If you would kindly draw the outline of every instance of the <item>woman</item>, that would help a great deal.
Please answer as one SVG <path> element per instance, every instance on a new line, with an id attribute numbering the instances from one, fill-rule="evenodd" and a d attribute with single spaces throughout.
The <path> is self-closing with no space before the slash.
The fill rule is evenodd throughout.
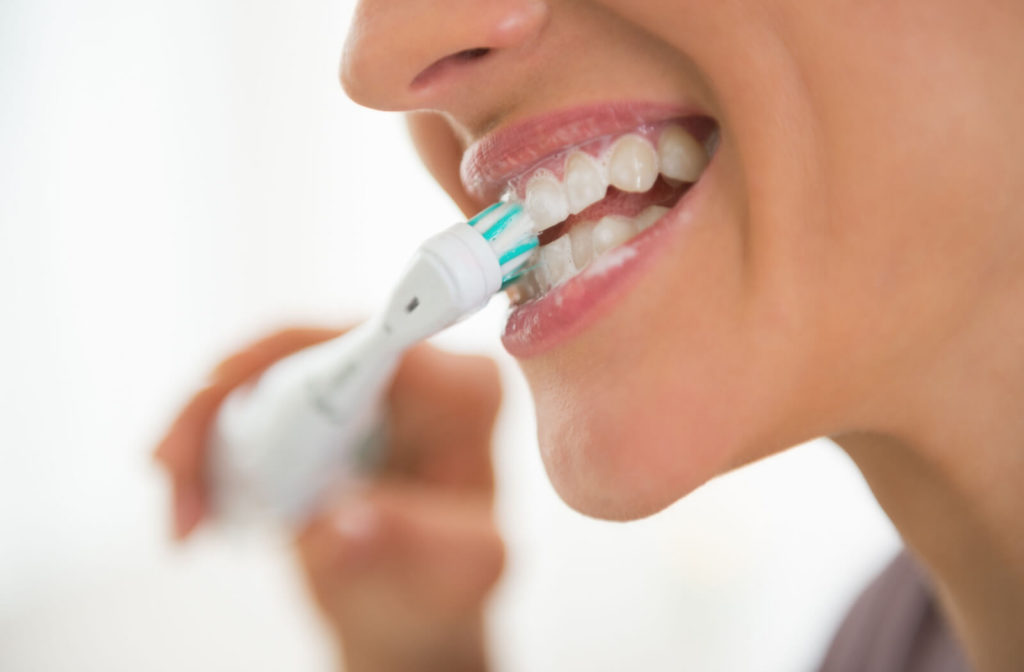
<path id="1" fill-rule="evenodd" d="M 718 474 L 817 436 L 830 436 L 849 454 L 900 531 L 972 667 L 988 672 L 1018 669 L 1024 651 L 1024 411 L 1024 137 L 1015 131 L 1024 110 L 1024 5 L 1009 0 L 805 3 L 801 0 L 661 1 L 653 0 L 362 1 L 343 54 L 342 83 L 353 100 L 370 107 L 410 112 L 411 133 L 429 170 L 468 215 L 511 186 L 552 224 L 567 219 L 560 192 L 582 213 L 544 234 L 551 249 L 506 328 L 504 344 L 520 361 L 536 402 L 540 447 L 549 476 L 566 503 L 589 515 L 625 521 L 655 513 Z M 492 364 L 420 348 L 406 360 L 392 391 L 396 427 L 388 473 L 355 503 L 326 512 L 303 532 L 299 544 L 319 604 L 342 637 L 349 670 L 482 668 L 481 604 L 500 572 L 503 551 L 490 518 L 489 435 L 500 392 Z M 175 480 L 177 533 L 184 537 L 204 516 L 201 435 L 224 393 L 280 356 L 332 334 L 297 329 L 273 336 L 225 362 L 176 423 L 158 452 Z M 943 640 L 941 621 L 894 626 L 882 644 L 856 625 L 890 612 L 898 595 L 927 594 L 900 565 L 863 601 L 825 664 L 828 669 L 922 669 L 935 656 L 957 666 L 955 644 L 919 647 L 913 642 Z M 568 165 L 574 149 L 594 159 L 614 188 L 595 204 Z M 644 230 L 639 221 L 652 204 L 670 207 Z M 650 186 L 651 160 L 663 176 Z"/>

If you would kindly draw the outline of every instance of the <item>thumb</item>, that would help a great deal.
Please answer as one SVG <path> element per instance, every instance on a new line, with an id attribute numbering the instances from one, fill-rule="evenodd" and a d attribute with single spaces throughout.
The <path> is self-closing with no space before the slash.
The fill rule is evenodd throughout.
<path id="1" fill-rule="evenodd" d="M 500 575 L 504 561 L 504 549 L 492 516 L 489 494 L 453 491 L 406 483 L 379 483 L 348 497 L 318 514 L 297 539 L 298 551 L 316 600 L 332 616 L 345 621 L 349 615 L 379 612 L 383 605 L 400 605 L 405 616 L 453 614 L 476 608 Z"/>
<path id="2" fill-rule="evenodd" d="M 410 475 L 435 485 L 460 489 L 492 490 L 491 436 L 501 400 L 500 377 L 496 363 L 488 358 L 449 353 L 427 345 L 421 345 L 409 351 L 397 372 L 389 395 L 390 427 L 387 465 L 391 473 Z"/>

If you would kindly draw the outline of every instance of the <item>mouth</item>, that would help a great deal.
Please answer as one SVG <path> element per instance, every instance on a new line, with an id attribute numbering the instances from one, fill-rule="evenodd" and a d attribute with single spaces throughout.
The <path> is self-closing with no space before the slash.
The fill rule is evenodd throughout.
<path id="1" fill-rule="evenodd" d="M 494 200 L 498 194 L 522 203 L 536 225 L 540 245 L 520 280 L 507 289 L 512 306 L 502 342 L 512 354 L 519 357 L 537 353 L 571 336 L 596 309 L 658 250 L 654 240 L 686 206 L 687 195 L 703 175 L 717 147 L 718 129 L 715 121 L 706 115 L 664 106 L 628 104 L 569 110 L 529 121 L 482 140 L 468 150 L 462 165 L 462 179 L 470 193 L 484 200 Z"/>

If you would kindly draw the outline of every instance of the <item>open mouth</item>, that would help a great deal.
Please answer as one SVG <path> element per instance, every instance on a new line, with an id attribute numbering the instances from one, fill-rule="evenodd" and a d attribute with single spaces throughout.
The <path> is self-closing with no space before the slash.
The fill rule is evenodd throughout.
<path id="1" fill-rule="evenodd" d="M 507 288 L 512 304 L 501 339 L 507 351 L 517 358 L 532 357 L 573 338 L 607 310 L 631 294 L 628 290 L 661 264 L 665 251 L 678 246 L 698 222 L 720 172 L 714 168 L 720 132 L 717 122 L 693 104 L 634 101 L 616 101 L 560 109 L 506 125 L 480 138 L 463 154 L 460 177 L 466 191 L 482 204 L 504 197 L 523 203 L 538 231 L 539 246 L 519 279 Z"/>
<path id="2" fill-rule="evenodd" d="M 542 159 L 508 181 L 509 197 L 523 202 L 539 231 L 540 247 L 520 280 L 508 289 L 513 304 L 520 305 L 539 298 L 588 269 L 608 262 L 619 248 L 657 223 L 699 179 L 716 147 L 718 134 L 714 121 L 706 117 L 687 117 L 640 125 L 627 132 L 593 137 L 582 143 L 566 147 Z"/>

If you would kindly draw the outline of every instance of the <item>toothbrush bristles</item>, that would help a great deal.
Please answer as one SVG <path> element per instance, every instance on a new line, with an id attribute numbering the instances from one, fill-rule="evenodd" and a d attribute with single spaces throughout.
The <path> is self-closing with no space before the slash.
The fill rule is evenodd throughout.
<path id="1" fill-rule="evenodd" d="M 503 276 L 502 289 L 518 280 L 524 273 L 523 267 L 539 244 L 532 220 L 520 203 L 500 201 L 485 209 L 469 220 L 468 224 L 484 237 L 498 256 Z"/>

